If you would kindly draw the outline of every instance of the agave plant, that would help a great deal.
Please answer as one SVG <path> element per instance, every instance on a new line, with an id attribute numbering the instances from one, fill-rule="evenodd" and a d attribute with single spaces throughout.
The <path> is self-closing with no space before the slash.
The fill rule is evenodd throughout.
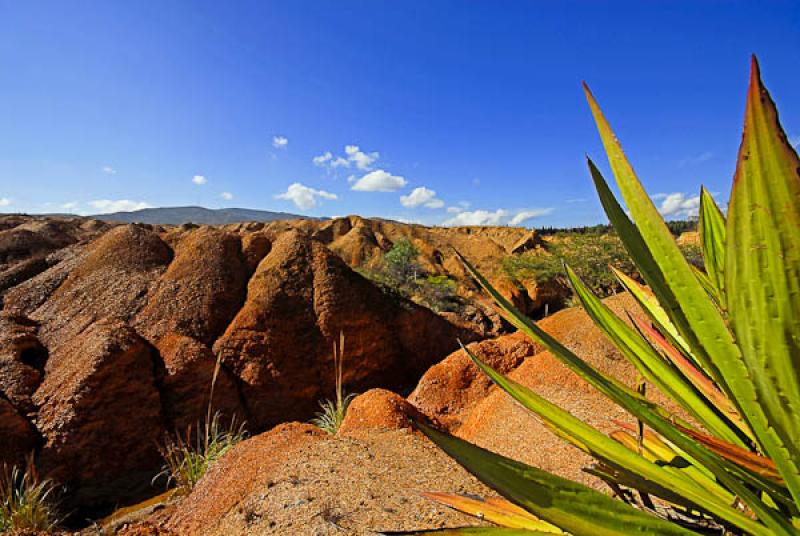
<path id="1" fill-rule="evenodd" d="M 689 423 L 582 360 L 514 308 L 462 257 L 464 264 L 514 326 L 545 347 L 573 371 L 636 418 L 641 428 L 621 429 L 608 436 L 481 362 L 468 349 L 464 350 L 495 383 L 541 419 L 554 432 L 598 461 L 588 471 L 606 481 L 616 492 L 616 498 L 483 449 L 429 427 L 419 426 L 437 445 L 505 499 L 480 499 L 444 494 L 429 494 L 430 498 L 494 523 L 499 527 L 454 529 L 452 534 L 521 535 L 562 533 L 596 535 L 727 533 L 761 535 L 800 535 L 800 161 L 779 124 L 776 108 L 760 78 L 758 64 L 753 57 L 742 142 L 726 218 L 707 191 L 702 190 L 699 225 L 705 272 L 686 261 L 653 203 L 644 190 L 588 87 L 584 89 L 628 213 L 621 206 L 591 159 L 588 168 L 605 211 L 638 268 L 646 286 L 618 273 L 619 279 L 647 315 L 648 321 L 619 318 L 566 266 L 566 274 L 588 315 L 644 378 L 676 402 L 692 417 Z"/>

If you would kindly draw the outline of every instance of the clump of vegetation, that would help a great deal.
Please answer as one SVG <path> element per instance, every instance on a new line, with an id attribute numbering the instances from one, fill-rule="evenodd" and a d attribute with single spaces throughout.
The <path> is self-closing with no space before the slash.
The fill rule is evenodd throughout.
<path id="1" fill-rule="evenodd" d="M 343 381 L 344 337 L 343 332 L 340 332 L 339 345 L 334 340 L 333 349 L 333 354 L 335 374 L 335 400 L 328 399 L 320 402 L 320 406 L 323 410 L 310 422 L 330 434 L 336 434 L 345 418 L 350 403 L 356 394 L 346 394 L 344 390 Z"/>
<path id="2" fill-rule="evenodd" d="M 227 426 L 220 423 L 221 417 L 218 412 L 212 413 L 212 408 L 214 389 L 221 367 L 221 356 L 218 356 L 211 383 L 207 416 L 203 426 L 198 426 L 195 433 L 190 426 L 184 434 L 177 433 L 167 437 L 160 449 L 161 454 L 165 462 L 163 469 L 154 479 L 165 477 L 167 481 L 167 486 L 174 485 L 180 493 L 188 493 L 206 473 L 208 469 L 237 444 L 247 437 L 244 421 L 238 425 L 234 415 Z"/>
<path id="3" fill-rule="evenodd" d="M 458 312 L 463 306 L 463 299 L 457 294 L 458 286 L 455 281 L 444 275 L 434 275 L 425 273 L 418 261 L 419 251 L 408 238 L 403 238 L 396 241 L 388 252 L 384 255 L 378 268 L 374 270 L 358 270 L 361 274 L 377 283 L 390 288 L 411 300 L 427 307 L 436 312 Z"/>
<path id="4" fill-rule="evenodd" d="M 0 478 L 0 533 L 15 533 L 47 531 L 53 530 L 59 523 L 55 498 L 56 486 L 49 480 L 40 480 L 31 460 L 30 459 L 25 470 L 15 466 L 5 467 Z"/>
<path id="5" fill-rule="evenodd" d="M 575 233 L 564 232 L 555 234 L 552 240 L 547 242 L 547 251 L 530 251 L 519 255 L 505 257 L 502 262 L 503 271 L 516 280 L 533 280 L 540 284 L 555 281 L 569 290 L 569 283 L 563 268 L 565 263 L 571 266 L 584 280 L 593 291 L 604 297 L 623 290 L 621 284 L 607 267 L 612 266 L 631 276 L 637 274 L 635 266 L 616 233 L 599 231 L 595 232 Z"/>
<path id="6" fill-rule="evenodd" d="M 541 419 L 555 433 L 597 460 L 587 471 L 605 481 L 615 493 L 616 499 L 584 486 L 493 453 L 421 424 L 420 429 L 459 463 L 508 500 L 499 500 L 430 493 L 432 499 L 511 529 L 514 534 L 568 533 L 619 536 L 633 534 L 672 535 L 705 534 L 797 535 L 800 524 L 800 383 L 798 353 L 800 328 L 800 161 L 780 125 L 775 106 L 763 84 L 754 58 L 747 100 L 744 131 L 727 219 L 706 190 L 701 190 L 699 235 L 705 270 L 689 264 L 636 176 L 619 143 L 587 87 L 586 94 L 630 217 L 623 209 L 593 162 L 587 164 L 605 211 L 647 285 L 615 272 L 647 317 L 647 321 L 633 317 L 634 327 L 608 308 L 570 266 L 565 272 L 591 320 L 646 379 L 693 417 L 689 423 L 578 357 L 514 308 L 465 259 L 461 260 L 513 325 L 546 348 L 567 367 L 638 420 L 639 426 L 624 426 L 608 435 L 491 368 L 465 348 L 465 352 L 498 386 Z"/>
<path id="7" fill-rule="evenodd" d="M 167 486 L 174 485 L 180 493 L 188 493 L 206 473 L 210 467 L 220 459 L 237 444 L 247 437 L 243 423 L 238 425 L 234 417 L 228 426 L 220 423 L 221 415 L 216 413 L 195 433 L 190 427 L 183 435 L 179 434 L 167 438 L 160 450 L 166 466 L 156 478 L 163 476 L 167 478 Z"/>

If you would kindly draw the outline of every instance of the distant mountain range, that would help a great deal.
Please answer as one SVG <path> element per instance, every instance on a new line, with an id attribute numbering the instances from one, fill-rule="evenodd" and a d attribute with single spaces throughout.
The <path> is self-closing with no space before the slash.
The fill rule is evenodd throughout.
<path id="1" fill-rule="evenodd" d="M 207 224 L 213 225 L 256 221 L 263 222 L 304 218 L 309 219 L 320 219 L 288 213 L 239 208 L 210 209 L 197 206 L 187 206 L 185 207 L 172 207 L 150 208 L 127 212 L 118 212 L 90 216 L 97 219 L 116 222 L 177 225 L 186 223 Z"/>

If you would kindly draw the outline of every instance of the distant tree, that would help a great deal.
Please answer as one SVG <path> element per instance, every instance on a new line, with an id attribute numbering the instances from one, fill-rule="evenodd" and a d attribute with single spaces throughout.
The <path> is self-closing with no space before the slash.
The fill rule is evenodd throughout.
<path id="1" fill-rule="evenodd" d="M 420 271 L 420 267 L 417 261 L 419 254 L 418 249 L 412 244 L 410 240 L 404 238 L 396 241 L 390 251 L 385 254 L 383 258 L 383 268 L 385 273 L 394 284 L 399 285 L 406 285 L 415 281 Z"/>

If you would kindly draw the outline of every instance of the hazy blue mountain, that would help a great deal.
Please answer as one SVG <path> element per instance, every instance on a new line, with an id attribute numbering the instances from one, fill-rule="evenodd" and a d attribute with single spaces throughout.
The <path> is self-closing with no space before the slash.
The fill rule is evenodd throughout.
<path id="1" fill-rule="evenodd" d="M 255 221 L 264 222 L 302 218 L 309 217 L 288 213 L 238 208 L 212 209 L 196 206 L 188 206 L 186 207 L 172 207 L 150 208 L 127 212 L 119 212 L 95 215 L 90 217 L 106 221 L 133 223 L 164 224 L 181 224 L 185 223 L 210 224 L 223 224 Z"/>

